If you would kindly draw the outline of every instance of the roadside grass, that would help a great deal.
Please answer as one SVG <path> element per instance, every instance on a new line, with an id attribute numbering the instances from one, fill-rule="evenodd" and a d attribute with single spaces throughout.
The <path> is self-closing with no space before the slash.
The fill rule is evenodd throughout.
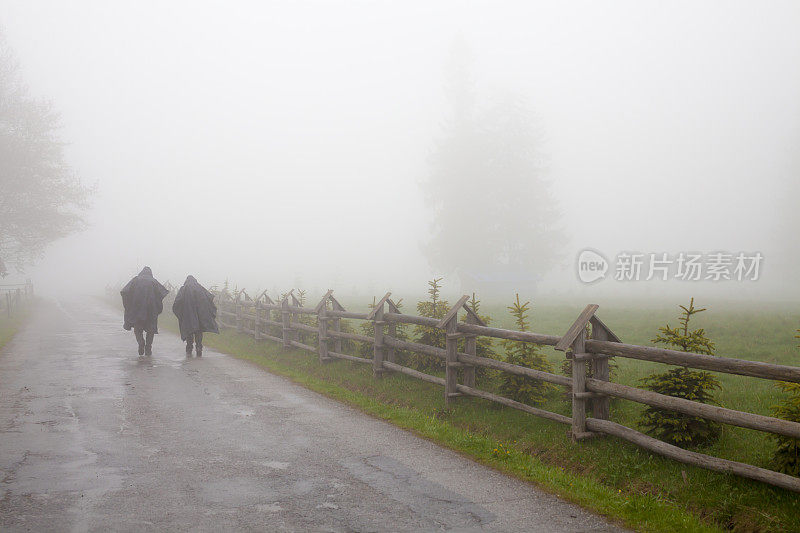
<path id="1" fill-rule="evenodd" d="M 4 312 L 0 316 L 0 350 L 4 347 L 6 343 L 10 341 L 20 328 L 25 321 L 28 315 L 28 310 L 23 310 L 25 311 L 17 312 L 10 317 Z"/>
<path id="2" fill-rule="evenodd" d="M 608 436 L 574 444 L 567 438 L 565 426 L 476 398 L 460 397 L 452 408 L 445 408 L 442 390 L 437 386 L 392 373 L 376 381 L 369 366 L 340 360 L 320 365 L 315 355 L 297 350 L 285 350 L 270 341 L 260 342 L 231 330 L 223 330 L 219 336 L 207 335 L 206 343 L 215 349 L 258 364 L 310 388 L 400 426 L 500 470 L 532 482 L 556 494 L 643 531 L 800 531 L 800 498 L 796 494 L 745 479 L 684 465 L 646 452 L 629 443 Z M 797 365 L 798 353 L 793 335 L 800 316 L 779 310 L 744 313 L 733 310 L 703 313 L 694 326 L 705 327 L 718 346 L 719 355 Z M 781 396 L 771 381 L 717 374 L 724 386 L 717 399 L 725 406 L 767 415 Z M 725 425 L 721 440 L 702 452 L 769 468 L 774 443 L 766 434 Z M 649 345 L 659 325 L 675 322 L 676 310 L 669 308 L 636 311 L 608 308 L 601 316 L 625 342 Z M 581 309 L 555 306 L 534 311 L 535 332 L 562 333 Z M 632 385 L 651 372 L 664 370 L 667 366 L 618 358 L 615 381 Z M 613 420 L 635 428 L 643 406 L 621 400 L 612 402 Z M 569 415 L 569 405 L 562 391 L 554 390 L 544 408 Z M 479 388 L 496 391 L 501 376 L 489 371 L 479 378 Z M 173 316 L 165 314 L 164 327 L 175 330 L 177 326 Z M 564 354 L 547 350 L 557 369 Z M 501 318 L 494 324 L 510 327 L 497 309 L 484 309 Z"/>

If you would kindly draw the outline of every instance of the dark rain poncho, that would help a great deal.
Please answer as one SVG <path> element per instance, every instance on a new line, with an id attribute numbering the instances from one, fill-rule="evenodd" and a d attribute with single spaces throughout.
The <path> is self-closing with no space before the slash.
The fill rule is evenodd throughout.
<path id="1" fill-rule="evenodd" d="M 163 308 L 163 299 L 169 292 L 162 284 L 155 280 L 149 267 L 145 268 L 121 290 L 124 310 L 124 329 L 140 328 L 149 333 L 158 333 L 157 324 L 157 319 Z"/>
<path id="2" fill-rule="evenodd" d="M 184 341 L 194 333 L 203 332 L 219 333 L 217 324 L 215 320 L 217 310 L 213 300 L 213 296 L 209 291 L 199 284 L 193 276 L 188 276 L 183 286 L 179 289 L 172 308 L 174 313 L 178 318 L 181 337 Z"/>

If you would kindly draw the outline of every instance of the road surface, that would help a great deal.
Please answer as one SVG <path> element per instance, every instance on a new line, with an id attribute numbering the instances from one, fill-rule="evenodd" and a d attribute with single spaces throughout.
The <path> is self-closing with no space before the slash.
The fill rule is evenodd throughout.
<path id="1" fill-rule="evenodd" d="M 138 356 L 133 335 L 121 329 L 121 313 L 99 301 L 88 298 L 38 304 L 30 323 L 0 352 L 0 531 L 213 531 L 236 530 L 275 531 L 618 531 L 599 517 L 392 426 L 270 374 L 249 363 L 208 350 L 202 358 L 186 358 L 180 338 L 165 331 L 156 337 L 153 357 Z"/>

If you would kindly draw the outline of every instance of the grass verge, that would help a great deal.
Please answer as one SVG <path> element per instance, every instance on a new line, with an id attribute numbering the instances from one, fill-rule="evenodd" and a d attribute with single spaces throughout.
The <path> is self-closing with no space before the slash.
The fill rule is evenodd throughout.
<path id="1" fill-rule="evenodd" d="M 22 311 L 18 312 L 9 317 L 4 311 L 0 319 L 0 350 L 13 338 L 27 318 L 28 314 L 27 309 Z"/>

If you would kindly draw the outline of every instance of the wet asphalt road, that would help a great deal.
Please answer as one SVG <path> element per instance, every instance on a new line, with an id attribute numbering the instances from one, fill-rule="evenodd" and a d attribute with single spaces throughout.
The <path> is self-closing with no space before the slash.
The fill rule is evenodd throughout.
<path id="1" fill-rule="evenodd" d="M 0 353 L 0 531 L 212 531 L 235 530 L 278 531 L 408 531 L 412 530 L 569 531 L 616 531 L 615 527 L 598 517 L 415 436 L 268 373 L 244 361 L 207 351 L 202 358 L 187 358 L 179 338 L 165 331 L 156 337 L 153 357 L 138 357 L 133 335 L 122 330 L 120 313 L 98 301 L 89 298 L 40 304 L 29 324 Z"/>

